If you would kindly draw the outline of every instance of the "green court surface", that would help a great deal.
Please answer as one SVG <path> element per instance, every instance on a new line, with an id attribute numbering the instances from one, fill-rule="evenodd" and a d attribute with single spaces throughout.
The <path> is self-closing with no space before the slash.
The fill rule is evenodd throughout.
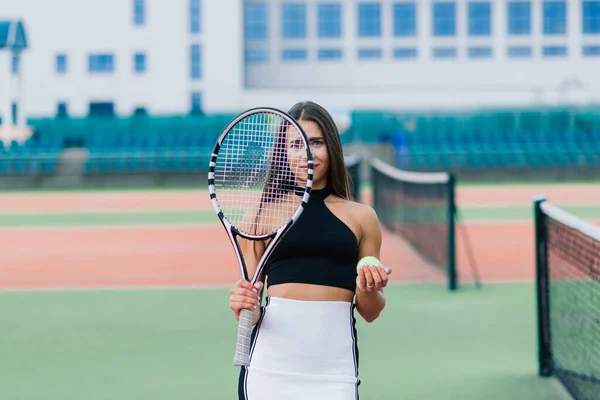
<path id="1" fill-rule="evenodd" d="M 192 224 L 203 224 L 220 223 L 217 217 L 214 210 L 190 211 L 165 211 L 160 210 L 148 212 L 94 212 L 84 213 L 80 212 L 66 213 L 54 213 L 46 214 L 28 213 L 0 214 L 0 227 L 38 227 L 61 226 L 100 226 L 123 225 L 148 225 L 175 224 L 179 225 Z"/>
<path id="2" fill-rule="evenodd" d="M 98 400 L 142 399 L 147 400 L 236 399 L 238 369 L 231 364 L 235 342 L 236 325 L 228 305 L 228 291 L 224 289 L 188 289 L 184 290 L 79 291 L 0 292 L 0 321 L 2 328 L 0 375 L 2 379 L 2 399 L 53 400 L 75 399 Z M 394 285 L 387 288 L 387 306 L 380 318 L 368 325 L 357 315 L 362 399 L 481 400 L 525 399 L 530 400 L 564 400 L 568 399 L 555 380 L 537 377 L 534 284 L 488 284 L 481 290 L 466 287 L 452 294 L 441 285 Z"/>
<path id="3" fill-rule="evenodd" d="M 206 210 L 192 210 L 170 211 L 166 210 L 135 212 L 80 212 L 76 211 L 71 213 L 16 213 L 6 214 L 0 213 L 0 227 L 15 227 L 92 226 L 133 225 L 157 225 L 166 224 L 170 225 L 199 224 L 218 224 L 219 220 L 212 209 Z M 473 207 L 461 207 L 459 211 L 462 220 L 471 221 L 512 221 L 516 220 L 533 221 L 533 207 L 508 206 L 502 207 L 492 206 L 477 206 Z M 600 220 L 600 206 L 567 206 L 564 209 L 582 218 Z"/>

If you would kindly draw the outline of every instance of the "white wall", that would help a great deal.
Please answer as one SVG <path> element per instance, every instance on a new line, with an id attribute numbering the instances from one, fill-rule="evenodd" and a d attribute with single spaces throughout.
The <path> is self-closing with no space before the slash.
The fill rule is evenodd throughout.
<path id="1" fill-rule="evenodd" d="M 0 115 L 4 124 L 8 121 L 12 121 L 12 97 L 11 99 L 12 87 L 11 67 L 12 59 L 12 53 L 5 49 L 0 51 Z"/>
<path id="2" fill-rule="evenodd" d="M 287 108 L 297 101 L 311 99 L 331 109 L 364 108 L 442 109 L 447 108 L 529 105 L 538 102 L 555 105 L 567 97 L 559 88 L 565 79 L 576 77 L 586 88 L 570 95 L 568 100 L 583 103 L 600 100 L 600 57 L 584 59 L 580 56 L 582 43 L 600 45 L 600 38 L 584 38 L 579 34 L 581 21 L 579 0 L 569 0 L 569 37 L 552 39 L 541 36 L 541 0 L 533 0 L 533 35 L 527 39 L 506 38 L 505 0 L 493 0 L 493 34 L 491 38 L 473 40 L 466 33 L 467 0 L 458 0 L 458 39 L 431 38 L 431 0 L 418 0 L 418 37 L 413 39 L 392 38 L 391 9 L 392 0 L 384 0 L 384 39 L 371 41 L 383 45 L 384 60 L 359 61 L 355 58 L 357 47 L 370 42 L 356 37 L 356 0 L 340 0 L 344 6 L 344 39 L 340 41 L 345 55 L 342 61 L 317 62 L 314 58 L 319 44 L 316 35 L 316 0 L 305 0 L 309 5 L 309 36 L 307 46 L 313 60 L 296 64 L 275 62 L 244 67 L 244 53 L 242 0 L 202 0 L 202 33 L 194 37 L 189 32 L 189 0 L 146 0 L 147 22 L 143 27 L 133 26 L 133 0 L 0 0 L 0 19 L 22 18 L 26 26 L 30 47 L 25 55 L 24 88 L 27 108 L 32 116 L 54 116 L 58 102 L 67 101 L 70 115 L 86 115 L 90 101 L 114 101 L 118 113 L 129 115 L 139 105 L 156 114 L 180 114 L 189 112 L 191 90 L 201 91 L 204 110 L 208 112 L 234 112 L 261 104 Z M 88 53 L 105 52 L 115 53 L 116 71 L 106 76 L 91 74 L 87 71 Z M 189 69 L 189 46 L 193 41 L 202 45 L 202 80 L 191 81 Z M 535 55 L 531 60 L 510 60 L 505 57 L 507 45 L 521 43 L 533 46 Z M 556 43 L 570 45 L 569 58 L 550 60 L 541 58 L 541 45 Z M 470 44 L 489 44 L 495 49 L 492 60 L 469 60 L 463 55 Z M 431 47 L 446 44 L 459 46 L 459 57 L 455 60 L 431 60 Z M 393 60 L 391 51 L 396 45 L 418 46 L 419 59 L 410 61 Z M 147 72 L 141 76 L 133 73 L 133 54 L 138 51 L 147 53 Z M 280 55 L 280 22 L 274 19 L 270 34 L 275 55 Z M 68 55 L 68 73 L 64 76 L 55 74 L 56 55 L 63 52 Z M 280 9 L 281 0 L 269 0 L 276 11 Z M 251 88 L 245 88 L 245 76 L 250 78 Z"/>

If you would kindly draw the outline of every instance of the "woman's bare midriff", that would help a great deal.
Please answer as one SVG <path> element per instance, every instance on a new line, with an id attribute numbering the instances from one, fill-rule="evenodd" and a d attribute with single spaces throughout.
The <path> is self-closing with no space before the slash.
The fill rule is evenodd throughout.
<path id="1" fill-rule="evenodd" d="M 294 300 L 317 301 L 344 301 L 351 302 L 354 297 L 354 293 L 347 289 L 319 285 L 295 283 L 286 283 L 284 284 L 278 284 L 268 288 L 268 295 L 272 297 L 280 297 Z"/>

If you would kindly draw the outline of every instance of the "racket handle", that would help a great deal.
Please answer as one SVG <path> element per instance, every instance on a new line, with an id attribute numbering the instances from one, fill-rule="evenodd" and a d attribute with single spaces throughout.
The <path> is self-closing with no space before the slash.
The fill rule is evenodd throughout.
<path id="1" fill-rule="evenodd" d="M 249 366 L 252 328 L 252 324 L 254 317 L 254 310 L 242 309 L 239 315 L 239 319 L 237 341 L 235 356 L 233 362 L 234 365 L 239 366 Z"/>

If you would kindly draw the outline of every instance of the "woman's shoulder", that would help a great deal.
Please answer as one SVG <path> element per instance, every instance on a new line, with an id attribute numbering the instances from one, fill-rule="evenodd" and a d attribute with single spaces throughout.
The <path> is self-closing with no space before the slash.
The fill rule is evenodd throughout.
<path id="1" fill-rule="evenodd" d="M 375 210 L 369 205 L 351 200 L 335 197 L 335 202 L 346 209 L 350 213 L 351 213 L 356 221 L 360 224 L 363 229 L 367 227 L 379 224 L 378 218 Z"/>

